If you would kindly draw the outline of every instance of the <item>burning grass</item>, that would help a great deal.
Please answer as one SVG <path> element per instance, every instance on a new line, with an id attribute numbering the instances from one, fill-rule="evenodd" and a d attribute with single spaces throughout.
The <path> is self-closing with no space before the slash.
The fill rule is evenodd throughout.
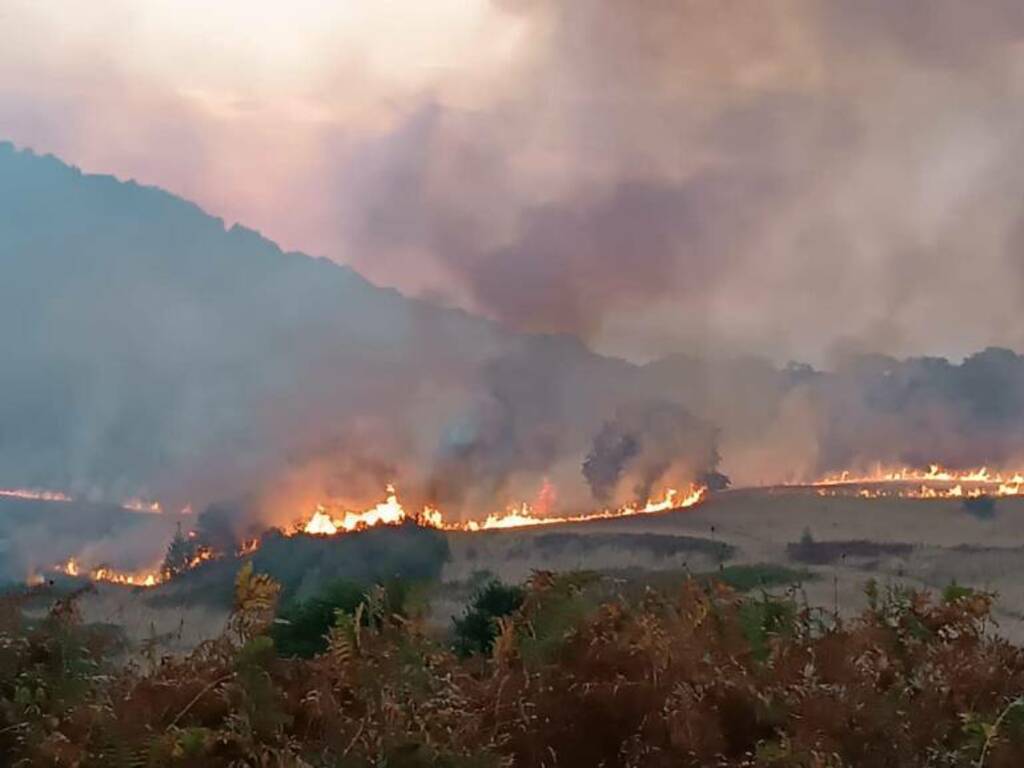
<path id="1" fill-rule="evenodd" d="M 256 554 L 268 542 L 277 542 L 281 537 L 327 539 L 372 529 L 414 527 L 440 532 L 473 534 L 560 524 L 565 525 L 646 515 L 695 506 L 705 499 L 706 489 L 702 486 L 692 486 L 684 494 L 670 488 L 657 500 L 635 505 L 565 516 L 538 514 L 526 503 L 502 513 L 493 513 L 480 520 L 450 521 L 437 510 L 428 507 L 416 515 L 409 515 L 400 502 L 395 487 L 387 486 L 385 499 L 362 511 L 347 510 L 336 506 L 319 504 L 309 517 L 295 521 L 289 533 L 272 528 L 261 536 L 242 542 L 227 551 L 219 551 L 204 543 L 194 531 L 183 534 L 180 525 L 168 548 L 166 557 L 162 563 L 140 570 L 122 570 L 105 563 L 95 564 L 83 562 L 75 555 L 51 566 L 49 573 L 134 587 L 155 587 L 213 560 L 231 560 Z M 45 581 L 45 575 L 34 571 L 27 577 L 30 584 Z M 38 492 L 31 500 L 47 500 L 46 492 Z M 68 496 L 60 501 L 73 501 Z"/>
<path id="2" fill-rule="evenodd" d="M 661 497 L 644 503 L 569 515 L 538 514 L 528 502 L 511 507 L 502 512 L 491 513 L 482 519 L 450 520 L 438 509 L 426 507 L 416 516 L 409 515 L 403 507 L 393 486 L 388 486 L 385 500 L 364 511 L 339 510 L 333 513 L 324 505 L 318 505 L 312 516 L 297 527 L 306 534 L 328 536 L 356 531 L 380 525 L 396 525 L 411 519 L 424 526 L 446 531 L 474 532 L 515 529 L 549 525 L 580 523 L 650 514 L 695 506 L 705 499 L 707 490 L 704 486 L 693 485 L 684 492 L 668 488 Z"/>
<path id="3" fill-rule="evenodd" d="M 309 515 L 293 521 L 292 535 L 300 533 L 318 537 L 331 537 L 382 526 L 399 526 L 409 523 L 446 532 L 475 533 L 622 519 L 697 506 L 705 500 L 709 489 L 696 483 L 684 490 L 668 489 L 657 499 L 616 508 L 569 514 L 541 513 L 525 503 L 475 519 L 453 520 L 431 506 L 411 513 L 404 508 L 393 485 L 387 487 L 384 499 L 363 510 L 352 510 L 333 503 L 319 503 Z M 821 495 L 854 496 L 865 498 L 962 499 L 966 511 L 983 520 L 995 515 L 994 498 L 1024 494 L 1024 472 L 996 471 L 985 468 L 953 470 L 934 464 L 925 469 L 876 467 L 868 472 L 841 471 L 804 485 Z M 154 587 L 189 569 L 215 558 L 254 553 L 265 537 L 255 537 L 241 545 L 239 551 L 220 551 L 193 543 L 187 557 L 177 559 L 173 568 L 166 563 L 141 570 L 123 570 L 104 563 L 87 563 L 74 556 L 52 566 L 52 570 L 70 576 L 139 587 Z M 0 494 L 17 500 L 70 502 L 74 499 L 61 492 L 35 489 L 5 489 Z M 159 513 L 159 504 L 130 500 L 121 509 Z M 43 574 L 35 571 L 28 576 L 30 581 L 42 581 Z M 558 537 L 551 539 L 551 547 L 560 546 Z M 821 554 L 807 556 L 821 559 Z"/>
<path id="4" fill-rule="evenodd" d="M 880 542 L 864 540 L 829 541 L 817 541 L 806 531 L 800 542 L 787 544 L 787 554 L 793 561 L 814 565 L 827 565 L 849 558 L 853 559 L 893 557 L 907 557 L 915 550 L 912 544 L 893 542 Z"/>
<path id="5" fill-rule="evenodd" d="M 936 463 L 924 468 L 900 467 L 894 468 L 877 465 L 869 472 L 846 470 L 830 474 L 808 484 L 822 496 L 854 494 L 864 498 L 882 498 L 889 497 L 927 499 L 970 499 L 1024 495 L 1024 472 L 1018 470 L 1000 471 L 982 467 L 967 469 L 948 469 Z"/>

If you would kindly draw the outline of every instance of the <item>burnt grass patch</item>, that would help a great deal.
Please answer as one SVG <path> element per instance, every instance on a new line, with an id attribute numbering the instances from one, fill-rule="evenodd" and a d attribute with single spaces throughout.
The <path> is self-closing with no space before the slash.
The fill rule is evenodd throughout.
<path id="1" fill-rule="evenodd" d="M 645 550 L 657 558 L 671 557 L 680 554 L 700 554 L 726 561 L 735 555 L 736 549 L 731 545 L 702 538 L 685 536 L 641 533 L 601 534 L 585 534 L 566 532 L 553 532 L 536 535 L 520 541 L 509 550 L 509 555 L 515 557 L 528 557 L 535 554 L 544 557 L 555 557 L 568 552 L 586 554 L 602 549 L 620 549 Z"/>
<path id="2" fill-rule="evenodd" d="M 798 542 L 787 544 L 787 555 L 792 561 L 810 565 L 828 565 L 844 559 L 875 559 L 883 557 L 898 557 L 910 555 L 914 548 L 913 544 L 903 543 L 879 542 L 867 540 L 850 540 L 816 541 L 806 536 Z"/>

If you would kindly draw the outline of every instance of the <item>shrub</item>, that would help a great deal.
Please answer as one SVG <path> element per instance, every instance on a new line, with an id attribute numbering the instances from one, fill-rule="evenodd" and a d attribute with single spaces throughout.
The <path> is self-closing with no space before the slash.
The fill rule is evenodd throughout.
<path id="1" fill-rule="evenodd" d="M 331 584 L 319 595 L 308 600 L 294 600 L 282 609 L 272 629 L 272 636 L 277 650 L 282 656 L 310 658 L 326 650 L 328 630 L 334 623 L 337 610 L 353 613 L 363 600 L 364 586 L 350 581 L 340 580 Z"/>
<path id="2" fill-rule="evenodd" d="M 337 580 L 315 597 L 305 600 L 294 600 L 281 610 L 271 630 L 271 635 L 279 654 L 286 657 L 310 658 L 326 651 L 328 630 L 335 624 L 338 613 L 354 614 L 360 605 L 372 600 L 373 587 L 346 580 Z M 403 579 L 392 579 L 382 586 L 383 592 L 382 596 L 389 612 L 401 616 L 405 616 L 411 591 L 411 585 Z"/>
<path id="3" fill-rule="evenodd" d="M 721 583 L 688 578 L 666 591 L 648 590 L 635 599 L 609 598 L 595 605 L 586 587 L 594 575 L 537 573 L 520 589 L 518 605 L 499 618 L 491 657 L 459 658 L 416 622 L 393 611 L 384 588 L 370 588 L 353 613 L 337 612 L 325 653 L 309 659 L 281 659 L 267 634 L 267 611 L 280 591 L 273 581 L 246 568 L 238 577 L 230 632 L 183 658 L 166 658 L 149 670 L 111 666 L 107 650 L 79 620 L 73 594 L 57 601 L 42 621 L 26 622 L 12 609 L 26 604 L 21 593 L 0 600 L 0 764 L 14 766 L 158 766 L 212 768 L 246 765 L 364 768 L 379 766 L 474 768 L 566 766 L 773 768 L 1015 766 L 1024 764 L 1024 650 L 985 633 L 992 600 L 986 593 L 952 588 L 940 602 L 913 590 L 868 584 L 868 608 L 855 620 L 839 620 L 782 598 L 743 596 Z M 478 606 L 481 613 L 509 609 L 511 587 L 493 588 Z"/>
<path id="4" fill-rule="evenodd" d="M 962 503 L 963 509 L 972 516 L 982 520 L 987 520 L 995 517 L 996 511 L 996 503 L 993 497 L 986 495 L 963 498 Z"/>
<path id="5" fill-rule="evenodd" d="M 476 591 L 462 617 L 453 619 L 453 632 L 456 652 L 463 657 L 478 653 L 490 654 L 498 630 L 498 620 L 515 612 L 522 604 L 525 592 L 520 586 L 506 585 L 496 579 L 491 579 Z"/>

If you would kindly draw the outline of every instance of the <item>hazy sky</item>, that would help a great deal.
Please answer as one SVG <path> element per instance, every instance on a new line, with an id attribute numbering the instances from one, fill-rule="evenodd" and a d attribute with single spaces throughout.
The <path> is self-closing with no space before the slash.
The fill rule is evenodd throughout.
<path id="1" fill-rule="evenodd" d="M 640 359 L 669 352 L 726 349 L 824 361 L 840 349 L 959 355 L 990 343 L 1024 348 L 1024 217 L 1024 7 L 1016 0 L 778 0 L 630 0 L 451 0 L 372 2 L 141 0 L 0 0 L 0 136 L 97 171 L 159 185 L 196 201 L 216 215 L 253 226 L 284 245 L 352 264 L 376 281 L 473 309 L 523 329 L 576 332 L 598 348 Z"/>

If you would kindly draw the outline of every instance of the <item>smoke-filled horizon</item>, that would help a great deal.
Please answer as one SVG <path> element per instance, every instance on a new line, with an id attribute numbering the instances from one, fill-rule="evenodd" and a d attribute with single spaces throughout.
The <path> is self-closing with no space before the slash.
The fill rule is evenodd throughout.
<path id="1" fill-rule="evenodd" d="M 824 472 L 883 464 L 1019 467 L 1024 455 L 1024 356 L 992 348 L 954 364 L 942 358 L 896 358 L 847 352 L 829 370 L 796 363 L 780 367 L 763 357 L 672 356 L 644 366 L 595 354 L 572 336 L 524 335 L 458 311 L 439 308 L 369 284 L 351 270 L 297 253 L 285 253 L 249 229 L 231 228 L 167 192 L 82 173 L 58 161 L 0 144 L 0 253 L 6 278 L 0 286 L 0 340 L 5 356 L 0 378 L 0 486 L 59 488 L 79 498 L 116 503 L 130 496 L 158 499 L 168 510 L 247 498 L 266 523 L 288 524 L 327 498 L 356 506 L 379 499 L 386 484 L 396 483 L 411 510 L 429 504 L 456 518 L 480 517 L 524 501 L 560 513 L 635 503 L 723 471 L 739 486 L 810 480 Z"/>
<path id="2" fill-rule="evenodd" d="M 464 521 L 529 501 L 539 513 L 564 514 L 630 504 L 702 480 L 750 485 L 809 480 L 828 472 L 885 465 L 1024 468 L 1024 356 L 1023 271 L 1024 9 L 1014 0 L 694 1 L 398 0 L 381 4 L 97 0 L 88 4 L 0 1 L 0 137 L 36 154 L 0 144 L 0 486 L 52 488 L 101 505 L 138 497 L 208 512 L 203 523 L 227 537 L 305 516 L 322 499 L 365 509 L 393 482 L 410 511 L 429 505 Z M 20 536 L 26 567 L 52 561 L 45 524 Z M 123 547 L 142 556 L 138 530 L 102 541 L 97 558 Z"/>
<path id="3" fill-rule="evenodd" d="M 1024 10 L 1014 1 L 911 0 L 746 2 L 647 0 L 628 3 L 535 0 L 394 2 L 370 12 L 351 4 L 236 2 L 101 2 L 80 6 L 9 0 L 0 16 L 9 44 L 0 49 L 0 134 L 89 168 L 166 187 L 225 217 L 257 228 L 282 244 L 353 266 L 376 282 L 482 314 L 517 330 L 573 333 L 594 348 L 639 362 L 673 353 L 765 356 L 779 364 L 794 358 L 830 368 L 850 352 L 963 357 L 988 346 L 1024 347 L 1019 256 L 1021 242 Z"/>

